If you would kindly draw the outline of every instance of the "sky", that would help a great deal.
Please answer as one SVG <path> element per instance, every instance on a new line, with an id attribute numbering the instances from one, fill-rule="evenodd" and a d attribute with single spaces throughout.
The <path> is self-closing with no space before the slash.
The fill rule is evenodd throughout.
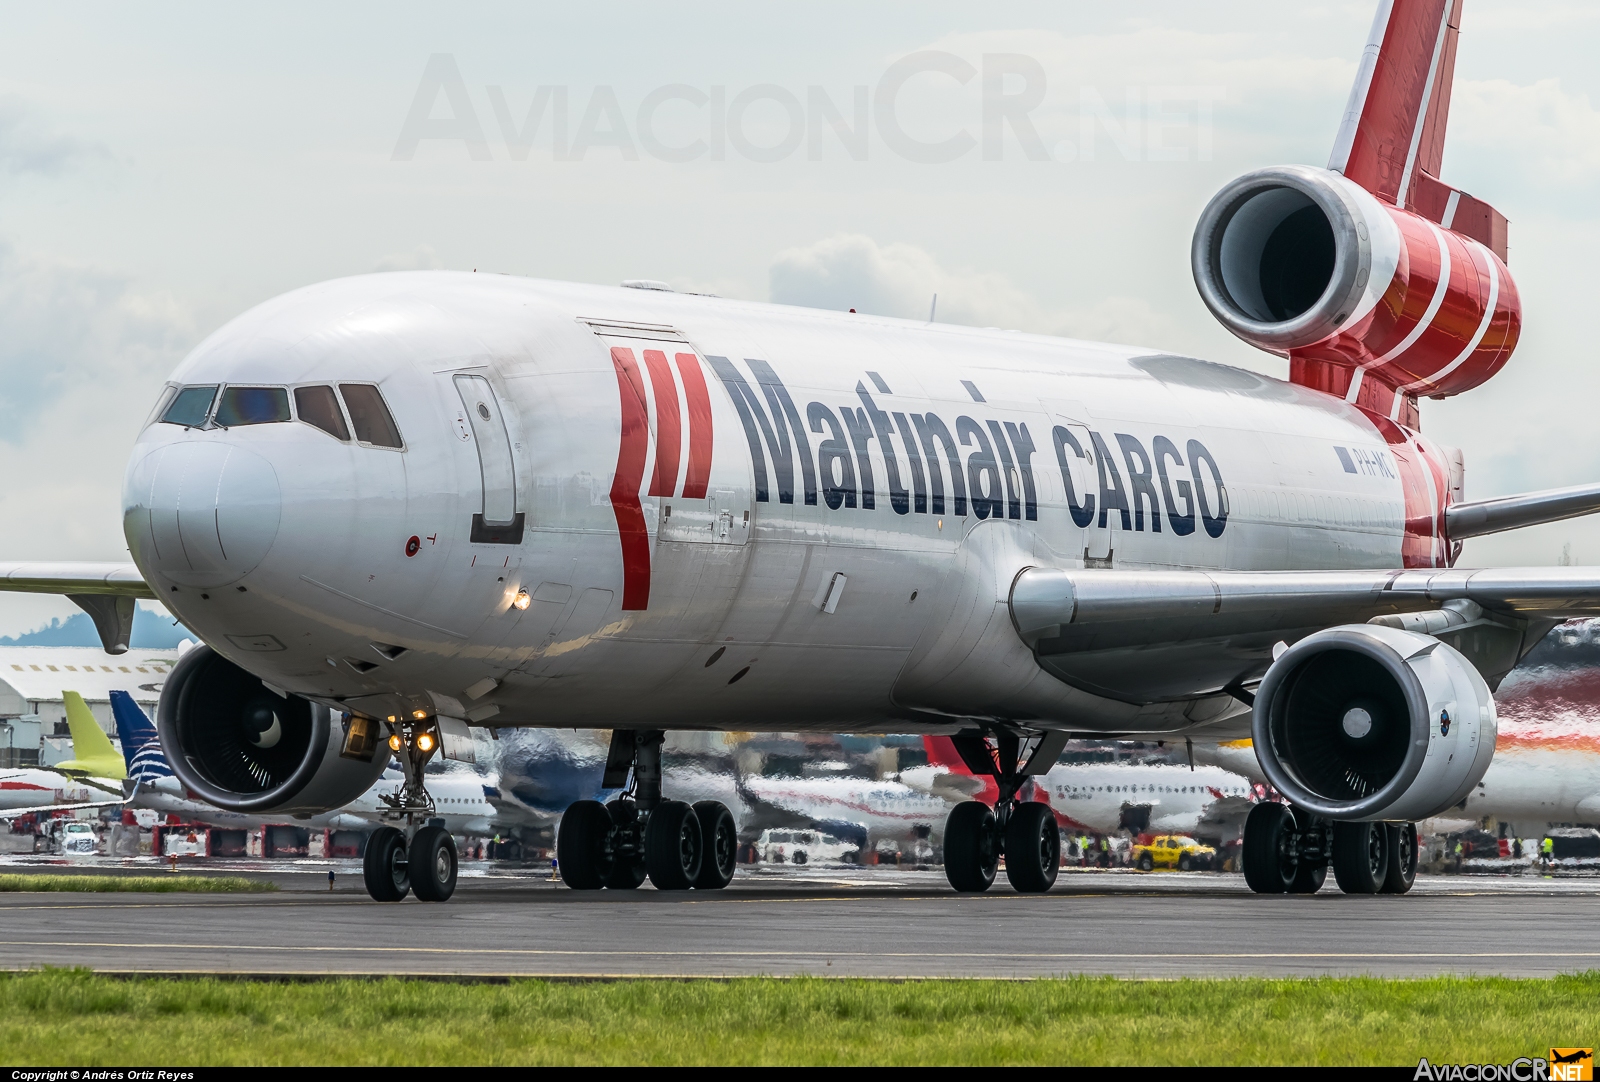
<path id="1" fill-rule="evenodd" d="M 1196 216 L 1220 186 L 1247 170 L 1282 163 L 1325 164 L 1375 3 L 1163 2 L 1044 4 L 280 4 L 258 10 L 194 3 L 5 7 L 0 52 L 0 559 L 124 559 L 119 492 L 126 454 L 166 375 L 205 335 L 255 304 L 313 281 L 380 270 L 439 267 L 602 283 L 644 278 L 733 297 L 925 318 L 937 292 L 937 319 L 1150 346 L 1285 375 L 1286 364 L 1234 340 L 1209 316 L 1194 290 L 1187 253 Z M 1510 262 L 1525 308 L 1523 343 L 1491 385 L 1422 409 L 1424 431 L 1466 452 L 1468 498 L 1600 480 L 1600 437 L 1590 420 L 1600 381 L 1587 331 L 1600 190 L 1600 4 L 1466 0 L 1444 180 L 1496 205 L 1510 220 Z M 1464 563 L 1600 563 L 1600 521 L 1578 520 L 1469 542 Z M 77 611 L 62 599 L 0 594 L 0 635 L 16 635 Z"/>

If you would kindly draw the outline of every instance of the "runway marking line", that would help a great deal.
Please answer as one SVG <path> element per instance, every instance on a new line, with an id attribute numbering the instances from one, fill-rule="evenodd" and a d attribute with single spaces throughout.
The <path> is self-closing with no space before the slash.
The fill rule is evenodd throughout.
<path id="1" fill-rule="evenodd" d="M 1553 951 L 1549 952 L 1210 952 L 1179 954 L 1172 952 L 1083 953 L 997 952 L 874 952 L 869 954 L 847 951 L 753 951 L 569 950 L 518 948 L 452 948 L 408 946 L 276 945 L 127 942 L 80 942 L 0 940 L 0 946 L 96 947 L 122 949 L 173 950 L 227 950 L 257 952 L 419 953 L 429 955 L 472 955 L 550 957 L 609 957 L 828 958 L 851 957 L 930 959 L 1109 960 L 1126 959 L 1204 960 L 1327 959 L 1421 959 L 1444 958 L 1477 959 L 1600 958 L 1600 952 Z"/>

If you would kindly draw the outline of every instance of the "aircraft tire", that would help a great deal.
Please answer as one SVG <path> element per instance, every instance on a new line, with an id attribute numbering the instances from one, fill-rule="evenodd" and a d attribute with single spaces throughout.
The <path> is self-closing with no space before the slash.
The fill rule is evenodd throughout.
<path id="1" fill-rule="evenodd" d="M 1419 857 L 1419 845 L 1415 823 L 1403 823 L 1388 825 L 1388 856 L 1386 873 L 1381 889 L 1381 893 L 1402 894 L 1409 892 L 1415 880 Z"/>
<path id="2" fill-rule="evenodd" d="M 1048 805 L 1035 801 L 1020 803 L 1014 810 L 1007 824 L 1005 841 L 1006 875 L 1013 888 L 1020 893 L 1045 893 L 1052 887 L 1058 875 L 1060 860 L 1060 832 L 1053 813 Z"/>
<path id="3" fill-rule="evenodd" d="M 651 883 L 659 890 L 687 890 L 693 887 L 700 873 L 705 854 L 699 818 L 689 804 L 679 801 L 663 801 L 650 813 L 645 834 L 646 867 Z"/>
<path id="4" fill-rule="evenodd" d="M 408 871 L 406 839 L 403 833 L 394 827 L 380 826 L 368 838 L 363 858 L 364 883 L 370 897 L 377 901 L 393 902 L 403 900 L 411 890 Z"/>
<path id="5" fill-rule="evenodd" d="M 998 868 L 999 856 L 994 815 L 989 806 L 977 801 L 966 801 L 955 805 L 947 818 L 944 843 L 944 859 L 947 878 L 953 888 L 960 892 L 984 892 L 992 885 Z"/>
<path id="6" fill-rule="evenodd" d="M 1297 867 L 1293 879 L 1287 889 L 1287 893 L 1302 894 L 1312 894 L 1317 892 L 1321 889 L 1325 882 L 1328 870 L 1326 865 L 1310 866 L 1302 864 Z"/>
<path id="7" fill-rule="evenodd" d="M 614 852 L 612 845 L 612 818 L 605 805 L 593 800 L 581 800 L 570 805 L 562 816 L 557 835 L 557 864 L 562 881 L 574 890 L 598 890 L 605 886 L 613 868 Z"/>
<path id="8" fill-rule="evenodd" d="M 454 839 L 445 828 L 438 826 L 425 826 L 416 832 L 408 849 L 408 860 L 412 889 L 420 901 L 445 902 L 452 896 L 457 882 L 458 861 Z"/>
<path id="9" fill-rule="evenodd" d="M 1254 806 L 1246 821 L 1241 856 L 1246 883 L 1253 892 L 1265 894 L 1282 894 L 1290 890 L 1298 872 L 1297 863 L 1289 860 L 1287 855 L 1295 830 L 1294 818 L 1289 808 L 1277 802 L 1265 802 Z"/>
<path id="10" fill-rule="evenodd" d="M 637 889 L 645 880 L 646 872 L 642 839 L 636 836 L 637 806 L 632 800 L 621 798 L 608 802 L 605 806 L 614 827 L 613 837 L 616 841 L 611 869 L 603 885 L 608 889 L 629 890 Z"/>
<path id="11" fill-rule="evenodd" d="M 693 810 L 699 822 L 703 844 L 703 851 L 700 870 L 693 883 L 696 889 L 720 890 L 728 886 L 734 876 L 738 854 L 737 828 L 731 813 L 726 806 L 716 801 L 701 801 L 693 805 Z"/>
<path id="12" fill-rule="evenodd" d="M 1386 883 L 1389 860 L 1389 831 L 1386 824 L 1339 822 L 1333 825 L 1333 868 L 1336 881 L 1341 890 L 1349 894 L 1376 894 Z"/>

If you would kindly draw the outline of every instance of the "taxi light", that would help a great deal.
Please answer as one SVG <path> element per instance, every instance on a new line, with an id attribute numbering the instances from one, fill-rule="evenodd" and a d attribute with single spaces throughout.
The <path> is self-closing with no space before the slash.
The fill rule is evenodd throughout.
<path id="1" fill-rule="evenodd" d="M 430 752 L 434 749 L 436 742 L 434 736 L 430 733 L 425 732 L 418 735 L 416 739 L 416 747 L 423 752 Z"/>
<path id="2" fill-rule="evenodd" d="M 526 590 L 519 590 L 512 603 L 515 608 L 519 610 L 525 610 L 529 608 L 531 603 L 531 598 Z"/>
<path id="3" fill-rule="evenodd" d="M 425 710 L 415 710 L 413 713 L 413 718 L 420 720 L 428 716 Z"/>
<path id="4" fill-rule="evenodd" d="M 391 749 L 396 752 L 400 751 L 404 744 L 402 737 L 395 733 L 388 738 L 388 744 Z"/>

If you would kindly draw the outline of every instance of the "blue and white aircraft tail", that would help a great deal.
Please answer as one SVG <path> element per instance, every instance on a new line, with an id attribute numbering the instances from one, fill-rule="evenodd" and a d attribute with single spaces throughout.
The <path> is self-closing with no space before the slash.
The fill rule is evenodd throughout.
<path id="1" fill-rule="evenodd" d="M 147 786 L 161 779 L 172 778 L 173 772 L 163 753 L 156 727 L 129 694 L 123 691 L 114 690 L 109 693 L 119 740 L 126 763 L 127 779 L 133 786 Z"/>

